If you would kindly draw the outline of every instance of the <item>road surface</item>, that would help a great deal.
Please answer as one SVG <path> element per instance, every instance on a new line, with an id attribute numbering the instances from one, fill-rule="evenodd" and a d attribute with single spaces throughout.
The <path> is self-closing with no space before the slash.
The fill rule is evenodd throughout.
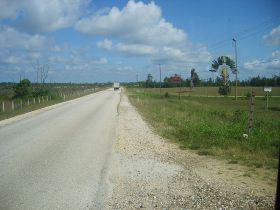
<path id="1" fill-rule="evenodd" d="M 0 127 L 0 209 L 97 209 L 102 208 L 103 198 L 110 186 L 107 186 L 106 177 L 107 170 L 110 162 L 110 156 L 115 137 L 115 132 L 117 121 L 117 106 L 119 102 L 120 95 L 118 91 L 106 90 L 59 105 L 52 109 L 13 123 Z"/>

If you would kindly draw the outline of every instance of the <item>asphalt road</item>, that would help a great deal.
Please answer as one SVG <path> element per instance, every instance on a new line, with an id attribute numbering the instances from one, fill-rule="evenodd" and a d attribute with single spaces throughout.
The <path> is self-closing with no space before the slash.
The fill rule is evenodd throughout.
<path id="1" fill-rule="evenodd" d="M 105 192 L 111 188 L 106 181 L 106 172 L 110 164 L 110 156 L 114 142 L 117 116 L 117 107 L 120 96 L 119 92 L 115 92 L 111 89 L 97 93 L 71 101 L 62 105 L 59 105 L 50 110 L 46 111 L 16 122 L 0 127 L 0 209 L 97 209 L 102 208 Z"/>

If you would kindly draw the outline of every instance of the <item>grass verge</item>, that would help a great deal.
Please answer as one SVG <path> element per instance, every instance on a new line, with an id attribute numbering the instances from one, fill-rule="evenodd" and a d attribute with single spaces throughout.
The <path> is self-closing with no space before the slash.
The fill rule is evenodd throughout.
<path id="1" fill-rule="evenodd" d="M 150 125 L 152 125 L 159 134 L 178 143 L 182 149 L 187 148 L 195 150 L 201 155 L 212 155 L 222 157 L 227 159 L 232 163 L 239 163 L 258 168 L 264 168 L 273 169 L 277 168 L 279 147 L 280 113 L 280 98 L 274 98 L 270 99 L 270 105 L 271 109 L 265 111 L 265 100 L 262 98 L 257 98 L 255 103 L 254 122 L 252 133 L 247 140 L 243 136 L 246 130 L 248 119 L 249 103 L 248 99 L 243 98 L 236 101 L 232 98 L 217 98 L 181 97 L 180 101 L 178 97 L 170 95 L 166 97 L 162 94 L 150 92 L 143 92 L 132 89 L 128 91 L 129 100 L 140 112 Z"/>
<path id="2" fill-rule="evenodd" d="M 28 106 L 26 101 L 23 102 L 23 105 L 21 109 L 17 103 L 17 108 L 12 111 L 11 108 L 5 110 L 5 112 L 1 111 L 0 112 L 0 121 L 6 119 L 19 115 L 36 110 L 53 105 L 59 103 L 71 100 L 77 98 L 85 96 L 89 94 L 91 94 L 94 92 L 89 92 L 89 93 L 78 96 L 77 95 L 69 97 L 64 100 L 63 98 L 58 96 L 54 97 L 52 97 L 53 99 L 48 101 L 44 100 L 46 101 L 40 103 L 39 104 L 37 100 L 36 103 L 35 105 L 31 99 L 30 104 Z M 101 89 L 96 89 L 95 93 L 103 90 L 107 88 L 99 88 Z M 2 107 L 2 102 L 0 101 L 1 102 L 0 104 Z M 36 101 L 37 99 L 36 97 Z"/>

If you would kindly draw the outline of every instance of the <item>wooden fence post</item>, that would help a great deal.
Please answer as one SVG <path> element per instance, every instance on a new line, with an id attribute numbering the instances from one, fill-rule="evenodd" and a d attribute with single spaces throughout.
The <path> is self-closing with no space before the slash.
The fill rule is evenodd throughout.
<path id="1" fill-rule="evenodd" d="M 38 102 L 40 105 L 40 97 L 38 97 Z"/>
<path id="2" fill-rule="evenodd" d="M 28 97 L 27 105 L 29 106 L 30 104 L 29 99 Z"/>
<path id="3" fill-rule="evenodd" d="M 248 126 L 247 131 L 248 135 L 251 133 L 253 125 L 253 117 L 254 109 L 255 97 L 255 93 L 253 90 L 251 95 L 250 102 L 250 109 L 248 122 Z"/>
<path id="4" fill-rule="evenodd" d="M 2 105 L 2 111 L 5 112 L 5 102 L 3 100 Z"/>
<path id="5" fill-rule="evenodd" d="M 23 104 L 21 99 L 20 101 L 20 105 L 21 109 L 23 108 Z"/>
<path id="6" fill-rule="evenodd" d="M 36 102 L 35 96 L 33 99 L 33 104 L 37 103 Z"/>
<path id="7" fill-rule="evenodd" d="M 12 101 L 12 111 L 14 111 L 14 101 Z"/>

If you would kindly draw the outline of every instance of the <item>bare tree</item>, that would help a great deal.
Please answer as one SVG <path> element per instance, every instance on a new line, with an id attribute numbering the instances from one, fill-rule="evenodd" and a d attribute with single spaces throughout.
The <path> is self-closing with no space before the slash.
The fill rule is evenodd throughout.
<path id="1" fill-rule="evenodd" d="M 25 79 L 25 71 L 22 70 L 18 72 L 19 79 L 19 83 L 22 79 Z"/>
<path id="2" fill-rule="evenodd" d="M 40 64 L 38 61 L 37 63 L 33 65 L 34 70 L 35 69 L 37 76 L 37 83 L 41 82 L 39 83 L 44 84 L 48 76 L 49 71 L 50 67 L 49 64 Z"/>

